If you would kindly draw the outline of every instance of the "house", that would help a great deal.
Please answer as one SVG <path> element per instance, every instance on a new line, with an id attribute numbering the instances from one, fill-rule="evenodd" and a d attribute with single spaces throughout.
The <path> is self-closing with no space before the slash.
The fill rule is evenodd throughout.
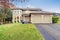
<path id="1" fill-rule="evenodd" d="M 27 23 L 52 23 L 52 18 L 54 14 L 54 13 L 41 10 L 43 9 L 38 8 L 16 8 L 12 9 L 13 11 L 13 23 L 16 22 L 20 22 L 21 20 Z"/>

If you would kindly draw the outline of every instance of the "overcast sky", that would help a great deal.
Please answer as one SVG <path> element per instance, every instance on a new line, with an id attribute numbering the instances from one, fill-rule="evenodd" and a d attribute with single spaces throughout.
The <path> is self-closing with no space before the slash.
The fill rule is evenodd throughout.
<path id="1" fill-rule="evenodd" d="M 46 11 L 55 12 L 59 12 L 60 14 L 60 0 L 30 0 L 30 1 L 25 3 L 21 3 L 17 1 L 14 2 L 14 4 L 18 7 L 24 7 L 28 6 L 33 7 L 40 8 Z"/>

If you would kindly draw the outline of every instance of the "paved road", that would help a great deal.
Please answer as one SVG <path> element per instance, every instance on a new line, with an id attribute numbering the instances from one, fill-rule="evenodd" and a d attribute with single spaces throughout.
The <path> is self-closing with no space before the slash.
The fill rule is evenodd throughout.
<path id="1" fill-rule="evenodd" d="M 45 39 L 46 40 L 60 40 L 60 25 L 58 24 L 35 24 L 37 28 L 42 34 Z"/>

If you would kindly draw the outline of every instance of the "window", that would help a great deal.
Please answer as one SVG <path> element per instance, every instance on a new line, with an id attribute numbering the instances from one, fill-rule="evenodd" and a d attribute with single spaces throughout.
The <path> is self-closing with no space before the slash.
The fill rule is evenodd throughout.
<path id="1" fill-rule="evenodd" d="M 17 12 L 19 15 L 19 10 Z"/>

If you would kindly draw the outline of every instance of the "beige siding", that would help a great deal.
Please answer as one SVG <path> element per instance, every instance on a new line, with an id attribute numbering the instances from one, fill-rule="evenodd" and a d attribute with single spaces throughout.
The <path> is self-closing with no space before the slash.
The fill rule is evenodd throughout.
<path id="1" fill-rule="evenodd" d="M 23 21 L 25 22 L 29 22 L 29 17 L 23 17 Z"/>
<path id="2" fill-rule="evenodd" d="M 43 14 L 45 15 L 35 14 L 31 14 L 31 23 L 52 23 L 52 16 L 54 15 L 49 15 Z"/>

